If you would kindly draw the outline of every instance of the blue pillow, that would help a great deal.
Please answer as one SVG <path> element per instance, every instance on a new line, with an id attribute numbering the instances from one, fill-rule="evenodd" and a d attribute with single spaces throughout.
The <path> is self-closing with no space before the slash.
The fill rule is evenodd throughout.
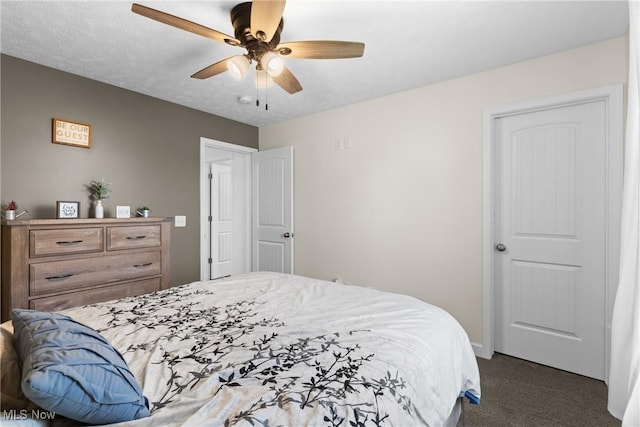
<path id="1" fill-rule="evenodd" d="M 61 314 L 15 309 L 12 313 L 16 349 L 22 363 L 22 388 L 25 396 L 41 408 L 80 422 L 91 424 L 106 424 L 127 421 L 149 416 L 148 403 L 137 382 L 120 353 L 112 347 L 107 340 L 91 328 Z"/>

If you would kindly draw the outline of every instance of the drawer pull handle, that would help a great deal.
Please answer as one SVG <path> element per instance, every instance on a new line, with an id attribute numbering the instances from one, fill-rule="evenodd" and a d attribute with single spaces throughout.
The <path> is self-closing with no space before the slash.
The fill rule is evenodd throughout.
<path id="1" fill-rule="evenodd" d="M 146 238 L 145 234 L 140 236 L 130 236 L 126 237 L 126 239 L 131 240 L 140 240 Z"/>
<path id="2" fill-rule="evenodd" d="M 136 268 L 140 268 L 147 267 L 153 265 L 153 263 L 151 262 L 147 263 L 141 264 L 136 264 L 132 266 Z"/>
<path id="3" fill-rule="evenodd" d="M 71 240 L 67 241 L 57 241 L 56 244 L 61 245 L 71 245 L 78 244 L 83 242 L 83 240 Z"/>
<path id="4" fill-rule="evenodd" d="M 62 275 L 46 277 L 46 280 L 54 281 L 55 280 L 62 280 L 73 276 L 75 274 L 64 274 Z"/>

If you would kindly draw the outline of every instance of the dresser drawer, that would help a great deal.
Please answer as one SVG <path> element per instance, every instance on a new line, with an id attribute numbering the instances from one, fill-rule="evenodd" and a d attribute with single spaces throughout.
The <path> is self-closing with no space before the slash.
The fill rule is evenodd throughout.
<path id="1" fill-rule="evenodd" d="M 31 309 L 43 311 L 58 311 L 78 306 L 91 304 L 120 298 L 140 295 L 160 290 L 161 286 L 161 278 L 151 279 L 89 289 L 67 294 L 62 294 L 54 296 L 32 299 L 29 304 Z"/>
<path id="2" fill-rule="evenodd" d="M 123 226 L 107 227 L 107 250 L 113 250 L 128 249 L 144 247 L 159 247 L 161 244 L 161 229 L 160 225 L 145 225 L 143 226 Z"/>
<path id="3" fill-rule="evenodd" d="M 93 252 L 98 252 L 103 250 L 103 228 L 79 228 L 75 229 L 62 229 L 30 230 L 29 235 L 30 240 L 29 245 L 30 257 L 71 254 Z"/>
<path id="4" fill-rule="evenodd" d="M 92 285 L 152 276 L 162 274 L 160 250 L 122 255 L 109 255 L 97 258 L 90 258 L 37 263 L 31 263 L 29 272 L 30 292 L 32 296 L 76 289 Z"/>

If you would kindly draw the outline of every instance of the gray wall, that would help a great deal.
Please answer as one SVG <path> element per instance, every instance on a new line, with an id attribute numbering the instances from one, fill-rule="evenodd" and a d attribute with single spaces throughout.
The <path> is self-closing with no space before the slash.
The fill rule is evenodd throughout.
<path id="1" fill-rule="evenodd" d="M 55 218 L 56 200 L 81 201 L 81 217 L 88 217 L 90 213 L 89 194 L 85 187 L 92 179 L 103 178 L 114 185 L 111 199 L 105 201 L 105 217 L 115 216 L 115 205 L 129 205 L 133 209 L 144 204 L 152 208 L 154 216 L 171 217 L 178 215 L 187 215 L 187 228 L 172 228 L 171 262 L 172 286 L 199 280 L 199 158 L 200 136 L 255 148 L 258 144 L 258 128 L 240 123 L 8 56 L 1 55 L 1 171 L 0 175 L 2 204 L 15 198 L 20 210 L 29 209 L 29 215 L 20 218 Z M 92 145 L 90 149 L 54 144 L 50 141 L 53 117 L 92 125 Z"/>

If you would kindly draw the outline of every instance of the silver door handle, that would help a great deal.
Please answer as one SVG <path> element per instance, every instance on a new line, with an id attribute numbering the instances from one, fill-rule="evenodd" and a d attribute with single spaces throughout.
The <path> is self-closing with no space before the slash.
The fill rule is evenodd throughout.
<path id="1" fill-rule="evenodd" d="M 501 243 L 500 243 L 496 245 L 496 250 L 501 251 L 499 252 L 503 252 L 507 249 L 505 245 Z"/>
<path id="2" fill-rule="evenodd" d="M 281 236 L 286 239 L 294 237 L 294 233 L 286 232 Z"/>

